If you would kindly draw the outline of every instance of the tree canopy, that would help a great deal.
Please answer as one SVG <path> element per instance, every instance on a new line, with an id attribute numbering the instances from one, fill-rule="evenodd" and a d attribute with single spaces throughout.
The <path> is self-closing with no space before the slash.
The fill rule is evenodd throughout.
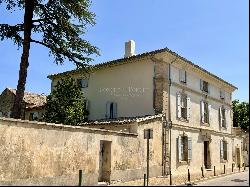
<path id="1" fill-rule="evenodd" d="M 45 107 L 45 112 L 44 119 L 46 122 L 55 123 L 60 123 L 68 125 L 77 125 L 87 120 L 88 112 L 86 108 L 87 108 L 81 88 L 73 78 L 66 77 L 66 78 L 60 80 L 47 98 L 47 103 Z"/>
<path id="2" fill-rule="evenodd" d="M 232 102 L 233 116 L 233 126 L 238 127 L 240 127 L 245 130 L 249 130 L 249 103 L 245 102 L 239 102 L 239 100 L 235 100 Z"/>
<path id="3" fill-rule="evenodd" d="M 17 91 L 14 103 L 12 116 L 15 118 L 21 118 L 22 103 L 25 87 L 27 75 L 27 71 L 29 64 L 29 58 L 30 44 L 33 43 L 44 46 L 49 49 L 49 54 L 54 56 L 55 63 L 59 64 L 63 64 L 64 60 L 67 59 L 75 64 L 77 68 L 85 68 L 92 59 L 90 55 L 94 54 L 99 55 L 99 51 L 97 47 L 91 45 L 89 41 L 83 39 L 82 36 L 86 33 L 87 25 L 95 25 L 95 14 L 89 10 L 91 4 L 90 0 L 76 0 L 78 1 L 70 0 L 0 0 L 0 5 L 6 6 L 6 9 L 11 11 L 18 9 L 24 10 L 24 15 L 23 22 L 18 24 L 12 25 L 5 23 L 0 25 L 0 40 L 11 39 L 18 47 L 22 47 L 23 50 L 20 62 L 19 78 L 17 86 Z"/>

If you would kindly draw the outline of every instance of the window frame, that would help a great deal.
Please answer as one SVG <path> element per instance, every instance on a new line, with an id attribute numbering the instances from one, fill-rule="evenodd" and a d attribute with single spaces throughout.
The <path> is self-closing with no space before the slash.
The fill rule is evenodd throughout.
<path id="1" fill-rule="evenodd" d="M 182 69 L 180 69 L 179 72 L 179 79 L 181 83 L 186 84 L 187 84 L 187 74 L 186 70 Z"/>
<path id="2" fill-rule="evenodd" d="M 88 86 L 88 79 L 79 78 L 78 80 L 77 78 L 77 83 L 80 87 L 81 88 L 87 88 Z M 86 82 L 85 83 L 85 84 L 82 83 Z"/>

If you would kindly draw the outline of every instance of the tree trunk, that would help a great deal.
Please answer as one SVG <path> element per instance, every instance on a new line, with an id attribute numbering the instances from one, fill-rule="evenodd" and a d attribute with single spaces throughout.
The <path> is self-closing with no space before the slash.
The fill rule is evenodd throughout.
<path id="1" fill-rule="evenodd" d="M 24 104 L 23 100 L 25 88 L 27 74 L 27 70 L 29 65 L 28 59 L 29 57 L 30 43 L 32 26 L 32 22 L 34 7 L 34 0 L 25 0 L 25 4 L 24 23 L 24 31 L 23 50 L 20 66 L 19 73 L 19 77 L 16 94 L 13 107 L 12 110 L 12 117 L 18 119 L 22 118 L 24 113 Z"/>

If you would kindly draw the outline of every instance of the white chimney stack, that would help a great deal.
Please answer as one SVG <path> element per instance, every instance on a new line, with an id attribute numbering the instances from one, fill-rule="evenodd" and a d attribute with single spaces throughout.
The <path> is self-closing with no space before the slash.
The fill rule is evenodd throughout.
<path id="1" fill-rule="evenodd" d="M 131 40 L 127 41 L 129 42 L 125 42 L 125 53 L 124 57 L 127 58 L 125 57 L 130 57 L 134 55 L 136 55 L 135 52 L 135 41 Z"/>

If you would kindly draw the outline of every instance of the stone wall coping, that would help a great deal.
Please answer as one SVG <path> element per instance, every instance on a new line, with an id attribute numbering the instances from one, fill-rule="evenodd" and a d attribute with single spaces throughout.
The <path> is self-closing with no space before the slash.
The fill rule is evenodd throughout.
<path id="1" fill-rule="evenodd" d="M 17 123 L 21 123 L 26 124 L 31 126 L 28 127 L 33 128 L 35 128 L 39 126 L 49 127 L 70 129 L 75 129 L 80 131 L 82 130 L 86 131 L 90 131 L 92 133 L 98 132 L 101 133 L 108 133 L 122 135 L 137 136 L 139 135 L 135 133 L 123 132 L 116 131 L 104 129 L 93 128 L 85 127 L 77 125 L 73 126 L 74 125 L 66 125 L 53 123 L 49 123 L 43 122 L 33 121 L 17 119 L 10 118 L 0 117 L 0 122 L 3 121 L 9 122 L 11 123 L 15 122 Z"/>
<path id="2" fill-rule="evenodd" d="M 161 118 L 162 116 L 162 114 L 158 114 L 158 115 L 145 116 L 141 117 L 128 117 L 109 120 L 106 119 L 100 120 L 91 121 L 80 124 L 83 125 L 107 125 L 105 124 L 110 125 L 123 125 L 125 124 L 130 125 L 130 124 L 132 125 L 137 122 L 137 123 L 142 122 L 146 122 L 153 119 Z"/>

